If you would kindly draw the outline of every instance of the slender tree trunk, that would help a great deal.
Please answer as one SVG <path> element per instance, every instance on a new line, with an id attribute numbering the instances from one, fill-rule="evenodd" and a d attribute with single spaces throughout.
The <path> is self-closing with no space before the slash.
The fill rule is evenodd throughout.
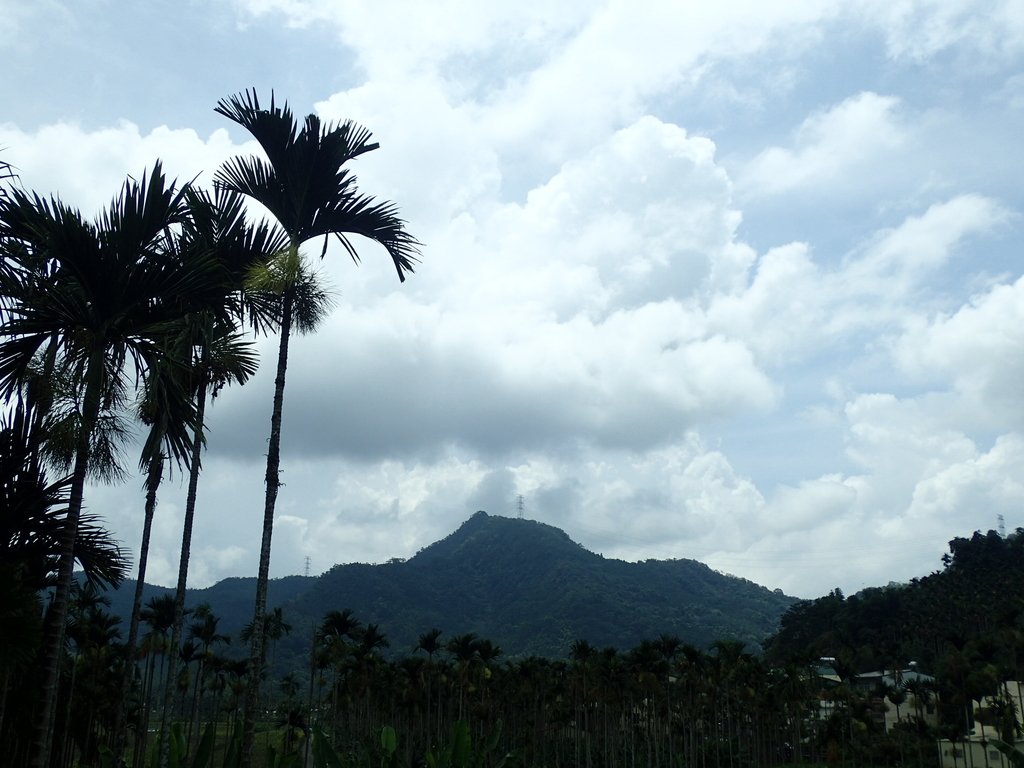
<path id="1" fill-rule="evenodd" d="M 304 743 L 303 766 L 307 766 L 311 759 L 312 727 L 316 724 L 313 719 L 314 705 L 314 691 L 316 672 L 316 625 L 311 623 L 310 669 L 307 715 L 307 723 L 306 738 Z"/>
<path id="2" fill-rule="evenodd" d="M 141 758 L 145 755 L 150 717 L 152 690 L 155 668 L 154 653 L 150 650 L 146 666 L 143 690 L 142 709 L 136 731 L 132 761 L 132 768 L 138 768 L 142 765 Z"/>
<path id="3" fill-rule="evenodd" d="M 196 724 L 199 710 L 200 688 L 202 682 L 203 668 L 203 660 L 201 656 L 197 663 L 196 678 L 193 687 L 193 695 L 189 711 L 189 715 L 185 742 L 186 746 L 185 753 L 186 756 L 190 754 L 192 749 L 192 739 Z"/>
<path id="4" fill-rule="evenodd" d="M 124 750 L 126 709 L 129 699 L 129 692 L 137 667 L 135 658 L 144 584 L 148 560 L 148 554 L 153 516 L 156 508 L 157 492 L 163 473 L 164 458 L 160 456 L 150 463 L 146 484 L 146 497 L 144 515 L 144 522 L 134 597 L 128 638 L 125 648 L 125 659 L 121 681 L 121 703 L 116 712 L 113 737 L 113 751 L 116 756 L 122 755 Z"/>
<path id="5" fill-rule="evenodd" d="M 91 432 L 99 413 L 104 360 L 102 349 L 93 349 L 89 360 L 82 418 L 77 441 L 68 510 L 62 532 L 56 589 L 44 622 L 44 642 L 42 651 L 38 709 L 34 724 L 30 762 L 30 768 L 45 768 L 49 765 L 56 697 L 63 646 L 64 631 L 75 561 L 75 548 L 84 493 L 84 487 L 89 460 Z"/>
<path id="6" fill-rule="evenodd" d="M 77 647 L 72 662 L 71 675 L 64 708 L 63 727 L 60 742 L 61 746 L 56 755 L 58 762 L 70 763 L 74 753 L 74 744 L 68 749 L 68 739 L 72 715 L 72 704 L 75 691 L 75 685 L 77 677 L 77 669 L 79 665 L 79 651 Z"/>
<path id="7" fill-rule="evenodd" d="M 184 618 L 184 605 L 199 474 L 201 469 L 201 454 L 203 438 L 205 407 L 208 383 L 206 374 L 202 372 L 196 399 L 196 425 L 193 438 L 189 483 L 184 516 L 183 531 L 174 608 L 174 620 L 170 644 L 167 652 L 169 661 L 161 718 L 159 749 L 160 753 L 159 768 L 167 768 L 169 756 L 169 729 L 168 716 L 173 706 L 174 678 L 176 672 Z"/>
<path id="8" fill-rule="evenodd" d="M 10 681 L 10 672 L 6 668 L 2 673 L 2 677 L 0 677 L 0 733 L 3 733 L 3 725 L 6 708 L 6 704 Z"/>
<path id="9" fill-rule="evenodd" d="M 259 568 L 257 580 L 250 659 L 250 669 L 245 702 L 241 754 L 241 768 L 251 768 L 255 723 L 259 702 L 259 690 L 264 641 L 264 622 L 275 506 L 280 484 L 280 445 L 283 403 L 288 357 L 294 290 L 290 285 L 285 291 L 283 299 L 278 361 L 267 460 L 265 505 Z"/>

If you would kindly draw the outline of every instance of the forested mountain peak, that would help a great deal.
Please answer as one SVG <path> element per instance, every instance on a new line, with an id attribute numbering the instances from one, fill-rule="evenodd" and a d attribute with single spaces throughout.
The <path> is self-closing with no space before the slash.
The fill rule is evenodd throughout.
<path id="1" fill-rule="evenodd" d="M 554 558 L 598 557 L 575 542 L 562 529 L 532 520 L 491 515 L 482 510 L 475 513 L 450 535 L 419 551 L 409 562 L 421 565 L 439 558 L 457 557 L 473 552 L 480 555 L 541 557 Z"/>
<path id="2" fill-rule="evenodd" d="M 317 626 L 327 612 L 349 609 L 363 622 L 377 624 L 390 640 L 393 653 L 407 653 L 422 633 L 436 626 L 448 636 L 471 632 L 494 641 L 506 655 L 566 656 L 573 641 L 584 639 L 597 646 L 631 647 L 642 640 L 670 633 L 701 648 L 723 638 L 739 639 L 754 648 L 778 626 L 779 617 L 796 600 L 742 579 L 718 573 L 699 562 L 684 559 L 630 563 L 589 552 L 559 528 L 533 520 L 495 516 L 479 510 L 448 536 L 424 548 L 408 560 L 395 559 L 380 565 L 363 563 L 339 564 L 316 578 L 289 577 L 271 581 L 269 605 L 281 607 L 293 627 Z M 254 587 L 252 578 L 227 580 L 204 590 L 190 590 L 190 603 L 210 602 L 226 631 L 235 632 L 252 618 L 245 599 Z M 309 637 L 294 636 L 282 640 L 278 658 L 294 653 L 297 659 L 308 647 Z M 147 590 L 147 598 L 160 590 Z"/>

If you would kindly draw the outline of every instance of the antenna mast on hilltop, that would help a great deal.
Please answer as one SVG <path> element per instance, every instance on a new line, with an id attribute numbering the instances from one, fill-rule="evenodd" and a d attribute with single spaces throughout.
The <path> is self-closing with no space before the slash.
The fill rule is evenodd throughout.
<path id="1" fill-rule="evenodd" d="M 517 497 L 517 519 L 524 519 L 524 510 L 525 506 L 524 497 L 521 493 Z"/>
<path id="2" fill-rule="evenodd" d="M 305 558 L 305 562 L 304 573 L 305 577 L 309 577 L 310 573 L 311 558 L 307 555 Z"/>
<path id="3" fill-rule="evenodd" d="M 1001 538 L 1006 538 L 1005 525 L 1005 520 L 1003 514 L 998 514 L 997 519 L 998 529 L 998 533 Z"/>

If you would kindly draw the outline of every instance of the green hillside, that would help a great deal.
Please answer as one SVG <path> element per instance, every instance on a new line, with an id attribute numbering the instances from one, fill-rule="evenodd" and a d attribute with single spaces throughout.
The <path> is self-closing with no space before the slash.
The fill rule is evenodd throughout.
<path id="1" fill-rule="evenodd" d="M 927 671 L 939 670 L 955 656 L 965 655 L 981 666 L 993 664 L 1019 676 L 1019 659 L 1023 659 L 1020 628 L 1024 623 L 1024 529 L 1018 529 L 1005 537 L 994 531 L 976 532 L 969 538 L 955 538 L 949 542 L 950 553 L 943 557 L 943 569 L 906 583 L 866 589 L 848 597 L 837 590 L 815 600 L 798 602 L 783 616 L 778 634 L 769 643 L 769 658 L 780 662 L 787 659 L 832 656 L 854 671 L 883 668 L 915 659 Z"/>
<path id="2" fill-rule="evenodd" d="M 630 648 L 645 639 L 669 633 L 701 648 L 721 638 L 739 639 L 755 647 L 777 629 L 779 618 L 796 600 L 745 580 L 723 575 L 694 560 L 625 562 L 590 553 L 557 528 L 533 521 L 492 516 L 479 511 L 450 536 L 425 548 L 410 559 L 378 565 L 358 564 L 337 565 L 318 578 L 288 577 L 270 582 L 269 606 L 280 606 L 293 631 L 280 641 L 277 653 L 279 667 L 297 669 L 306 663 L 312 632 L 327 611 L 349 609 L 364 623 L 376 623 L 390 640 L 392 654 L 409 653 L 422 633 L 436 626 L 448 636 L 471 632 L 499 644 L 506 656 L 536 655 L 557 658 L 565 657 L 573 640 L 582 638 L 599 647 Z M 221 631 L 235 635 L 251 618 L 254 578 L 231 578 L 203 590 L 189 590 L 187 604 L 209 603 L 220 620 Z M 134 583 L 126 583 L 116 596 L 114 611 L 127 616 Z M 146 599 L 167 590 L 147 586 Z"/>

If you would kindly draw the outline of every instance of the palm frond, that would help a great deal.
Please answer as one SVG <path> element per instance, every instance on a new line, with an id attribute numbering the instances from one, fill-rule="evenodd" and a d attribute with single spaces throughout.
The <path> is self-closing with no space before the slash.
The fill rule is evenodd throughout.
<path id="1" fill-rule="evenodd" d="M 128 553 L 110 534 L 101 524 L 100 519 L 95 515 L 83 513 L 80 519 L 75 549 L 75 556 L 88 581 L 97 585 L 115 587 L 119 586 L 128 575 L 131 561 Z"/>
<path id="2" fill-rule="evenodd" d="M 192 432 L 197 418 L 196 408 L 187 379 L 189 374 L 185 364 L 179 362 L 180 353 L 167 355 L 148 366 L 142 389 L 142 396 L 136 406 L 138 416 L 141 422 L 149 427 L 141 452 L 139 465 L 141 470 L 147 471 L 152 462 L 163 459 L 165 455 L 178 467 L 188 467 L 191 457 Z"/>
<path id="3" fill-rule="evenodd" d="M 121 191 L 112 201 L 109 207 L 100 217 L 101 241 L 117 255 L 124 264 L 136 262 L 140 253 L 145 254 L 170 226 L 183 223 L 187 214 L 186 196 L 188 185 L 181 189 L 177 188 L 175 182 L 168 182 L 163 173 L 161 163 L 157 160 L 151 172 L 144 173 L 140 181 L 126 180 Z"/>
<path id="4" fill-rule="evenodd" d="M 123 385 L 113 370 L 129 358 L 138 367 L 154 356 L 170 322 L 191 306 L 223 291 L 224 277 L 212 256 L 202 253 L 185 256 L 173 248 L 174 239 L 167 236 L 167 227 L 186 216 L 185 193 L 166 183 L 159 165 L 139 183 L 129 182 L 96 226 L 83 221 L 77 212 L 54 200 L 48 201 L 19 192 L 0 204 L 0 219 L 13 235 L 5 240 L 5 262 L 18 260 L 0 275 L 7 306 L 0 332 L 6 338 L 0 350 L 0 388 L 9 393 L 38 350 L 51 338 L 57 338 L 64 358 L 80 361 L 96 343 L 106 347 L 108 382 L 114 386 Z"/>
<path id="5" fill-rule="evenodd" d="M 245 277 L 252 264 L 266 259 L 287 246 L 288 236 L 280 228 L 265 221 L 252 225 L 246 218 L 243 194 L 219 186 L 212 198 L 208 193 L 196 191 L 189 194 L 190 222 L 184 229 L 183 238 L 190 248 L 208 250 L 224 273 L 223 297 L 219 304 L 225 318 L 234 317 L 245 320 L 258 332 L 265 331 L 277 324 L 276 307 L 264 297 L 245 290 Z"/>
<path id="6" fill-rule="evenodd" d="M 334 305 L 333 297 L 325 290 L 320 280 L 310 271 L 301 275 L 294 285 L 293 306 L 293 327 L 301 334 L 313 333 L 327 316 Z"/>
<path id="7" fill-rule="evenodd" d="M 355 196 L 341 201 L 336 205 L 323 210 L 318 214 L 317 228 L 335 234 L 355 262 L 359 263 L 359 255 L 347 237 L 352 234 L 363 236 L 383 246 L 391 257 L 400 280 L 405 281 L 405 274 L 413 272 L 417 262 L 421 244 L 405 230 L 405 222 L 397 216 L 397 207 L 390 203 L 377 203 L 369 196 Z"/>
<path id="8" fill-rule="evenodd" d="M 52 483 L 48 481 L 39 455 L 43 437 L 32 407 L 19 401 L 13 412 L 0 421 L 0 561 L 12 564 L 21 563 L 28 578 L 39 579 L 46 570 L 46 560 L 62 531 L 62 522 L 69 501 L 70 477 Z"/>
<path id="9" fill-rule="evenodd" d="M 247 339 L 232 326 L 222 323 L 214 323 L 206 329 L 206 334 L 202 339 L 202 352 L 196 363 L 212 386 L 212 393 L 215 397 L 225 385 L 235 383 L 240 385 L 247 382 L 258 371 L 259 359 L 252 341 Z"/>
<path id="10" fill-rule="evenodd" d="M 297 139 L 297 128 L 295 118 L 287 103 L 278 108 L 272 91 L 269 107 L 265 108 L 261 107 L 255 88 L 220 100 L 215 107 L 215 111 L 242 126 L 257 140 L 274 166 L 285 163 Z"/>
<path id="11" fill-rule="evenodd" d="M 87 473 L 92 480 L 106 484 L 121 483 L 128 478 L 123 466 L 123 448 L 132 433 L 123 416 L 115 412 L 100 413 L 90 435 L 90 455 Z M 80 414 L 76 411 L 64 411 L 51 415 L 47 420 L 47 437 L 43 453 L 49 465 L 62 473 L 70 473 L 73 464 L 74 450 L 81 427 Z"/>

